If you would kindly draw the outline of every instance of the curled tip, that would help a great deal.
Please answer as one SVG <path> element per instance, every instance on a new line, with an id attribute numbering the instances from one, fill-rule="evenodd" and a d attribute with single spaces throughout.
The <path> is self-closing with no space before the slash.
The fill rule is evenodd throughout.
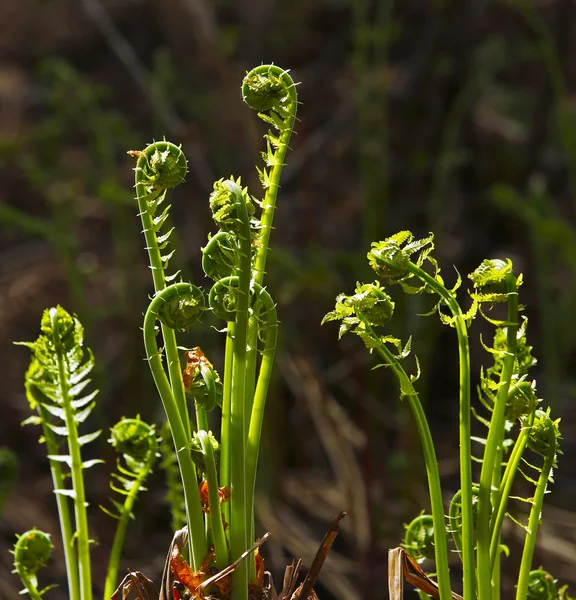
<path id="1" fill-rule="evenodd" d="M 37 529 L 32 529 L 20 535 L 14 547 L 14 563 L 18 572 L 23 571 L 29 576 L 34 576 L 38 570 L 46 565 L 52 553 L 53 547 L 49 534 Z"/>
<path id="2" fill-rule="evenodd" d="M 559 596 L 557 586 L 557 580 L 549 573 L 541 568 L 529 572 L 528 581 L 528 598 L 531 600 L 556 600 Z"/>
<path id="3" fill-rule="evenodd" d="M 116 450 L 127 458 L 139 463 L 146 462 L 151 456 L 155 456 L 158 446 L 158 442 L 155 431 L 155 427 L 146 423 L 139 418 L 124 418 L 111 428 L 110 432 L 111 434 L 109 441 Z"/>
<path id="4" fill-rule="evenodd" d="M 509 289 L 507 283 L 508 278 L 513 275 L 513 265 L 511 259 L 485 259 L 469 276 L 476 290 L 481 294 L 476 296 L 480 299 L 491 302 L 502 302 L 506 301 Z"/>
<path id="5" fill-rule="evenodd" d="M 434 544 L 434 534 L 433 519 L 432 515 L 425 514 L 421 514 L 410 522 L 406 527 L 403 545 L 406 550 L 415 561 L 421 562 L 425 559 L 433 559 L 435 555 Z"/>
<path id="6" fill-rule="evenodd" d="M 204 295 L 201 289 L 192 284 L 175 284 L 167 288 L 161 293 L 164 300 L 159 307 L 157 311 L 158 318 L 163 325 L 172 329 L 185 330 L 194 324 L 200 319 L 202 312 L 206 309 Z"/>
<path id="7" fill-rule="evenodd" d="M 558 447 L 561 436 L 559 428 L 559 419 L 553 421 L 550 416 L 550 408 L 546 411 L 539 409 L 535 411 L 535 418 L 529 433 L 528 446 L 531 450 L 545 457 L 550 451 L 554 452 L 558 452 Z"/>
<path id="8" fill-rule="evenodd" d="M 283 106 L 287 103 L 292 101 L 296 102 L 297 98 L 295 84 L 288 72 L 275 65 L 262 65 L 249 71 L 243 80 L 242 89 L 242 96 L 245 103 L 255 110 L 260 111 L 266 111 Z"/>
<path id="9" fill-rule="evenodd" d="M 151 143 L 142 151 L 138 153 L 138 165 L 136 175 L 137 183 L 139 181 L 157 188 L 166 189 L 174 188 L 179 184 L 184 181 L 188 170 L 186 157 L 180 147 L 172 143 L 165 141 Z"/>
<path id="10" fill-rule="evenodd" d="M 512 422 L 523 417 L 528 417 L 535 409 L 538 403 L 536 395 L 534 382 L 522 380 L 511 387 L 509 391 L 506 406 L 506 418 Z"/>

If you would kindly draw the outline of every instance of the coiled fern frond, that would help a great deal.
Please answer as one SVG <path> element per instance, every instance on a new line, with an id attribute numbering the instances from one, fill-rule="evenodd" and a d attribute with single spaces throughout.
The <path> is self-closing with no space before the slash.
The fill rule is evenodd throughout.
<path id="1" fill-rule="evenodd" d="M 174 227 L 163 233 L 161 231 L 169 216 L 171 205 L 165 203 L 167 190 L 175 187 L 184 180 L 187 172 L 187 161 L 185 155 L 179 147 L 169 142 L 164 141 L 151 144 L 141 151 L 130 151 L 129 154 L 139 157 L 135 170 L 136 174 L 136 189 L 148 250 L 152 252 L 151 259 L 151 268 L 161 273 L 153 273 L 157 290 L 162 289 L 166 282 L 171 282 L 178 276 L 178 272 L 168 276 L 164 275 L 174 251 L 169 249 L 169 240 Z"/>

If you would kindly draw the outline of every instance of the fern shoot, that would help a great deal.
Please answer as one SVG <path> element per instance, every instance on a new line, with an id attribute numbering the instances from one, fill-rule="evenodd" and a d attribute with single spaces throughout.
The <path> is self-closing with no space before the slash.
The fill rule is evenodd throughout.
<path id="1" fill-rule="evenodd" d="M 265 167 L 258 170 L 265 195 L 261 201 L 252 196 L 237 177 L 218 180 L 208 201 L 216 229 L 202 252 L 202 265 L 207 277 L 213 281 L 207 294 L 186 282 L 175 283 L 178 274 L 167 275 L 171 252 L 169 245 L 170 231 L 162 231 L 169 213 L 166 194 L 186 175 L 186 160 L 178 147 L 165 141 L 152 144 L 142 151 L 130 152 L 139 159 L 136 168 L 136 188 L 155 292 L 144 319 L 144 339 L 147 359 L 166 414 L 182 482 L 192 569 L 197 574 L 207 563 L 220 569 L 233 563 L 231 599 L 247 600 L 249 587 L 262 589 L 262 569 L 257 570 L 254 553 L 248 552 L 254 542 L 254 487 L 265 403 L 272 371 L 277 335 L 276 305 L 262 283 L 282 169 L 296 116 L 297 100 L 295 85 L 287 72 L 273 65 L 263 65 L 246 74 L 242 89 L 243 99 L 270 128 L 266 134 Z M 225 356 L 221 379 L 212 364 L 198 347 L 184 350 L 185 366 L 181 364 L 176 338 L 177 331 L 186 329 L 207 310 L 225 323 Z M 222 409 L 220 431 L 208 427 L 208 410 Z M 171 451 L 164 450 L 165 464 L 172 479 L 174 464 Z M 170 496 L 174 515 L 178 514 L 180 504 L 174 497 L 176 486 L 172 480 Z M 196 416 L 195 423 L 188 417 L 191 404 Z M 215 554 L 209 554 L 208 539 L 213 541 Z M 219 465 L 215 456 L 216 446 L 219 450 Z"/>
<path id="2" fill-rule="evenodd" d="M 99 437 L 101 431 L 79 435 L 79 428 L 93 410 L 96 391 L 82 395 L 91 380 L 87 377 L 95 364 L 92 353 L 83 349 L 83 329 L 78 319 L 68 314 L 61 306 L 45 310 L 41 322 L 42 335 L 34 342 L 23 342 L 19 344 L 29 347 L 33 354 L 32 362 L 26 376 L 26 385 L 31 388 L 30 397 L 39 405 L 38 417 L 43 426 L 58 436 L 66 438 L 67 446 L 63 450 L 58 443 L 56 453 L 47 455 L 52 463 L 58 462 L 66 466 L 70 473 L 71 486 L 65 486 L 65 479 L 61 478 L 55 490 L 56 495 L 71 499 L 74 507 L 74 524 L 66 526 L 63 542 L 66 546 L 76 539 L 77 564 L 68 564 L 69 572 L 77 568 L 79 594 L 73 587 L 70 591 L 71 599 L 91 600 L 92 596 L 90 557 L 90 545 L 83 471 L 102 461 L 97 459 L 82 461 L 81 447 Z M 61 513 L 61 518 L 67 517 Z"/>
<path id="3" fill-rule="evenodd" d="M 132 419 L 124 418 L 111 429 L 111 435 L 108 441 L 120 456 L 117 460 L 117 472 L 113 473 L 110 488 L 125 499 L 122 503 L 112 498 L 110 500 L 115 510 L 115 512 L 101 506 L 102 510 L 118 521 L 113 543 L 109 558 L 104 590 L 104 600 L 108 600 L 113 594 L 116 584 L 119 563 L 129 520 L 134 518 L 133 508 L 139 493 L 147 490 L 144 486 L 145 481 L 152 471 L 155 462 L 157 458 L 159 445 L 154 425 L 148 425 L 138 417 Z"/>
<path id="4" fill-rule="evenodd" d="M 534 381 L 529 378 L 529 370 L 536 363 L 526 339 L 527 321 L 521 318 L 518 292 L 523 277 L 514 273 L 512 260 L 487 259 L 471 274 L 470 307 L 466 312 L 461 307 L 457 292 L 463 283 L 459 275 L 451 289 L 446 286 L 433 255 L 433 235 L 419 240 L 407 231 L 402 231 L 380 242 L 373 243 L 367 257 L 379 280 L 372 284 L 358 284 L 354 296 L 337 296 L 335 309 L 324 317 L 324 321 L 340 320 L 339 336 L 349 332 L 358 334 L 371 353 L 379 355 L 399 380 L 400 396 L 409 400 L 421 440 L 428 478 L 432 516 L 421 515 L 407 527 L 404 549 L 416 560 L 434 554 L 440 599 L 445 600 L 459 596 L 452 591 L 447 566 L 446 534 L 450 533 L 456 551 L 462 559 L 464 599 L 500 600 L 500 566 L 505 547 L 502 540 L 502 528 L 513 493 L 513 484 L 518 473 L 536 488 L 531 498 L 518 498 L 531 505 L 528 525 L 521 525 L 526 533 L 515 600 L 526 600 L 533 581 L 532 561 L 544 495 L 558 454 L 559 428 L 548 411 L 540 410 Z M 432 439 L 416 391 L 419 369 L 418 362 L 415 374 L 409 375 L 402 364 L 410 353 L 410 340 L 405 344 L 391 336 L 378 333 L 393 317 L 394 301 L 388 287 L 397 284 L 408 294 L 435 294 L 438 300 L 427 316 L 437 313 L 443 323 L 456 329 L 459 350 L 460 450 L 460 488 L 450 503 L 448 524 L 443 520 L 445 512 Z M 495 363 L 481 374 L 478 392 L 482 410 L 471 407 L 468 326 L 479 314 L 496 328 L 492 348 L 482 343 Z M 487 431 L 486 437 L 471 436 L 471 414 Z M 540 455 L 544 458 L 541 467 L 525 460 L 527 450 Z M 473 483 L 473 466 L 479 464 L 479 484 Z M 505 313 L 500 315 L 495 308 L 499 304 L 505 305 Z M 471 441 L 481 450 L 472 455 Z M 500 317 L 487 316 L 492 308 Z M 528 470 L 537 472 L 537 479 L 527 474 Z M 430 590 L 424 584 L 420 591 Z"/>

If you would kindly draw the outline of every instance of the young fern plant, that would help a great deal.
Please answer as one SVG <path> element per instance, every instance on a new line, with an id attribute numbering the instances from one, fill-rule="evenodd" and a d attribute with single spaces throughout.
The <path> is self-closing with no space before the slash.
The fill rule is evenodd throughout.
<path id="1" fill-rule="evenodd" d="M 83 460 L 82 455 L 83 447 L 98 438 L 102 431 L 81 434 L 79 430 L 94 408 L 97 391 L 86 392 L 91 380 L 88 376 L 94 367 L 94 358 L 91 351 L 84 348 L 83 327 L 78 319 L 59 306 L 44 311 L 41 321 L 42 333 L 35 342 L 19 342 L 32 350 L 32 359 L 25 377 L 26 395 L 33 413 L 24 423 L 40 425 L 50 465 L 60 524 L 70 600 L 92 600 L 93 596 L 87 503 L 83 471 L 105 461 L 98 459 Z M 114 489 L 126 496 L 124 504 L 115 502 L 119 524 L 110 558 L 104 599 L 110 598 L 112 591 L 108 581 L 115 579 L 128 520 L 137 494 L 143 489 L 142 484 L 151 469 L 156 456 L 157 441 L 154 435 L 154 429 L 138 419 L 125 419 L 112 429 L 111 443 L 122 453 L 125 465 L 118 464 L 119 472 Z M 48 534 L 34 529 L 19 536 L 14 548 L 15 568 L 31 598 L 38 599 L 53 586 L 38 590 L 37 572 L 48 560 L 52 546 Z"/>
<path id="2" fill-rule="evenodd" d="M 472 283 L 471 306 L 465 313 L 456 294 L 461 285 L 460 275 L 452 288 L 447 288 L 432 253 L 433 235 L 418 241 L 406 230 L 372 246 L 367 259 L 379 278 L 373 284 L 357 284 L 355 295 L 338 295 L 334 311 L 327 314 L 323 321 L 340 320 L 340 336 L 348 332 L 357 333 L 371 353 L 375 353 L 398 379 L 401 397 L 408 400 L 421 440 L 426 467 L 432 515 L 419 515 L 407 528 L 404 550 L 413 562 L 404 561 L 404 576 L 420 590 L 443 600 L 462 597 L 452 591 L 448 565 L 448 533 L 463 564 L 463 596 L 465 600 L 500 600 L 500 557 L 507 552 L 502 539 L 502 527 L 512 495 L 515 476 L 519 472 L 535 487 L 534 496 L 523 500 L 531 505 L 528 523 L 524 527 L 526 535 L 516 589 L 516 600 L 531 598 L 538 577 L 531 568 L 544 495 L 556 463 L 560 435 L 557 421 L 551 420 L 550 411 L 539 410 L 534 383 L 527 376 L 535 361 L 526 340 L 526 318 L 521 322 L 519 316 L 518 290 L 523 276 L 514 274 L 511 260 L 485 260 L 469 277 Z M 460 488 L 445 509 L 433 441 L 416 389 L 419 370 L 411 376 L 402 363 L 410 353 L 410 340 L 405 344 L 396 338 L 377 333 L 393 316 L 394 304 L 383 284 L 399 284 L 405 293 L 436 295 L 437 301 L 428 316 L 437 312 L 443 323 L 455 328 L 459 350 L 460 458 Z M 496 327 L 493 347 L 484 346 L 494 359 L 494 365 L 481 373 L 480 402 L 488 413 L 488 418 L 480 415 L 470 404 L 470 368 L 468 326 L 479 313 Z M 434 557 L 437 585 L 422 572 L 411 572 L 410 565 Z M 486 438 L 471 436 L 471 414 L 489 430 Z M 530 464 L 524 456 L 526 449 L 542 456 L 542 466 Z M 498 304 L 505 304 L 504 314 L 497 319 L 486 314 Z M 479 442 L 480 456 L 472 456 L 471 441 Z M 554 598 L 566 596 L 566 589 L 562 588 Z M 536 477 L 525 472 L 527 468 L 537 473 Z M 397 560 L 397 548 L 392 557 Z"/>
<path id="3" fill-rule="evenodd" d="M 116 586 L 118 568 L 127 528 L 130 519 L 134 519 L 133 508 L 139 493 L 146 490 L 144 483 L 152 471 L 158 455 L 159 441 L 157 437 L 154 425 L 149 425 L 138 418 L 124 418 L 111 428 L 109 442 L 120 456 L 117 461 L 117 473 L 112 473 L 111 489 L 125 498 L 123 503 L 110 499 L 116 511 L 110 510 L 101 506 L 102 510 L 118 521 L 111 551 L 105 583 L 104 600 L 111 598 Z"/>
<path id="4" fill-rule="evenodd" d="M 270 128 L 265 136 L 264 167 L 257 169 L 264 192 L 261 201 L 250 195 L 238 177 L 216 181 L 209 201 L 216 230 L 202 250 L 202 269 L 213 282 L 208 293 L 187 282 L 175 282 L 179 274 L 169 272 L 171 230 L 164 230 L 169 211 L 166 194 L 186 177 L 186 159 L 178 147 L 166 141 L 154 143 L 143 150 L 130 152 L 137 158 L 136 189 L 155 292 L 144 318 L 144 343 L 150 368 L 166 413 L 182 483 L 187 524 L 190 566 L 177 546 L 170 564 L 174 576 L 185 577 L 173 585 L 186 585 L 189 597 L 202 596 L 201 586 L 209 569 L 234 566 L 232 576 L 223 577 L 212 593 L 235 600 L 246 600 L 262 594 L 262 564 L 256 552 L 248 553 L 254 542 L 254 488 L 265 404 L 273 366 L 277 332 L 276 306 L 263 283 L 281 173 L 296 117 L 297 100 L 296 87 L 288 72 L 273 65 L 263 65 L 246 74 L 242 87 L 242 98 Z M 199 347 L 185 350 L 182 364 L 175 332 L 188 329 L 208 310 L 225 323 L 225 352 L 222 379 Z M 221 409 L 220 432 L 209 431 L 207 412 Z M 164 459 L 172 475 L 171 459 Z M 171 501 L 177 513 L 179 503 Z"/>
<path id="5" fill-rule="evenodd" d="M 90 543 L 83 472 L 102 460 L 83 461 L 81 450 L 82 446 L 96 439 L 102 431 L 80 435 L 78 429 L 93 409 L 96 391 L 80 396 L 90 382 L 88 375 L 95 364 L 90 350 L 86 358 L 83 346 L 83 329 L 78 319 L 70 315 L 60 306 L 44 311 L 41 321 L 42 335 L 34 342 L 19 343 L 30 348 L 33 357 L 25 379 L 27 395 L 31 407 L 37 414 L 26 422 L 42 425 L 43 435 L 47 448 L 58 507 L 70 594 L 72 600 L 88 600 L 92 598 L 92 589 L 90 559 Z M 72 519 L 68 498 L 72 501 L 74 518 Z M 70 486 L 64 472 L 66 467 L 70 475 Z M 63 437 L 67 442 L 64 448 L 60 441 Z"/>

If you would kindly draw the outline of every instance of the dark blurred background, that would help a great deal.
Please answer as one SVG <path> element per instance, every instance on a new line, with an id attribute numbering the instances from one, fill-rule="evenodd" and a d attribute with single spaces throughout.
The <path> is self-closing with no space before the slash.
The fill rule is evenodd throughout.
<path id="1" fill-rule="evenodd" d="M 29 412 L 22 385 L 30 353 L 11 341 L 36 339 L 42 310 L 58 303 L 79 315 L 98 363 L 94 381 L 101 391 L 93 428 L 106 428 L 125 415 L 162 423 L 162 412 L 144 358 L 140 326 L 152 287 L 132 186 L 134 160 L 125 154 L 163 136 L 184 147 L 190 163 L 189 179 L 172 194 L 178 253 L 172 264 L 197 284 L 202 282 L 199 250 L 212 229 L 207 201 L 214 179 L 240 174 L 255 196 L 261 194 L 254 166 L 263 147 L 263 126 L 241 100 L 240 83 L 247 70 L 265 61 L 291 69 L 302 103 L 279 199 L 267 285 L 277 303 L 282 326 L 274 384 L 268 402 L 260 474 L 259 531 L 275 531 L 264 552 L 276 574 L 294 555 L 309 563 L 331 519 L 340 509 L 349 512 L 324 574 L 322 594 L 341 600 L 386 596 L 386 549 L 399 545 L 405 524 L 428 505 L 419 441 L 395 384 L 383 370 L 371 371 L 372 360 L 357 338 L 337 342 L 337 326 L 319 324 L 340 292 L 351 293 L 356 281 L 374 280 L 365 259 L 370 242 L 407 228 L 420 237 L 433 230 L 446 282 L 455 282 L 454 264 L 464 277 L 486 257 L 511 257 L 525 280 L 521 293 L 537 363 L 538 394 L 561 421 L 564 452 L 545 506 L 540 546 L 535 559 L 564 583 L 576 583 L 575 347 L 574 320 L 576 280 L 576 41 L 576 3 L 572 0 L 294 0 L 290 3 L 268 0 L 1 0 L 0 9 L 0 349 L 2 369 L 0 445 L 15 451 L 21 465 L 0 516 L 0 599 L 12 600 L 20 589 L 8 552 L 15 535 L 35 525 L 59 536 L 47 462 L 37 427 L 19 427 Z M 412 334 L 423 372 L 419 384 L 436 440 L 447 499 L 457 490 L 457 352 L 454 332 L 430 318 L 415 317 L 431 308 L 425 301 L 396 294 L 397 314 L 391 332 L 405 339 Z M 129 532 L 122 568 L 138 569 L 157 581 L 172 534 L 163 472 L 155 473 Z M 88 472 L 96 588 L 101 586 L 114 523 L 96 507 L 108 503 L 108 469 L 97 466 Z M 200 345 L 221 367 L 223 337 L 205 325 L 182 337 L 182 345 Z M 471 329 L 474 374 L 491 361 L 478 339 L 491 340 L 491 327 L 480 319 Z M 507 538 L 514 557 L 506 562 L 503 579 L 509 593 L 518 568 L 522 530 L 510 525 Z M 57 547 L 51 569 L 40 573 L 41 583 L 61 583 L 50 598 L 65 598 L 63 556 Z M 115 465 L 104 436 L 90 451 Z M 524 521 L 526 506 L 510 507 Z M 460 570 L 454 556 L 454 581 Z"/>

